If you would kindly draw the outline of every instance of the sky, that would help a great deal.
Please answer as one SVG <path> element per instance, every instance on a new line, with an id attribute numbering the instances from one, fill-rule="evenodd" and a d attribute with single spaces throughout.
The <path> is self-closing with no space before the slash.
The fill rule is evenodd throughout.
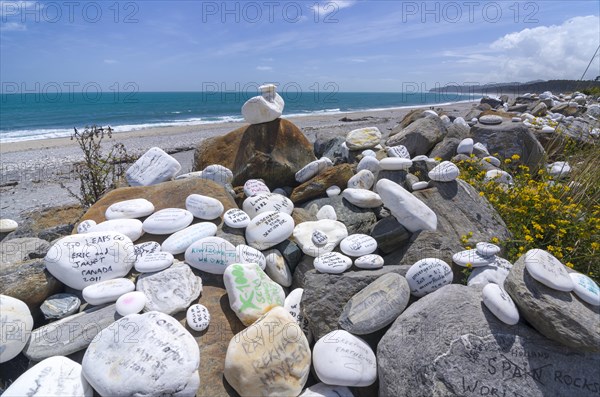
<path id="1" fill-rule="evenodd" d="M 153 1 L 2 1 L 0 5 L 0 78 L 3 93 L 55 89 L 79 92 L 90 89 L 108 91 L 231 91 L 268 82 L 304 91 L 377 92 L 398 92 L 420 88 L 423 92 L 435 87 L 459 83 L 482 84 L 496 82 L 560 79 L 579 79 L 600 43 L 600 1 L 416 1 L 370 0 L 302 1 Z M 592 79 L 600 74 L 600 55 L 596 55 L 585 78 Z"/>

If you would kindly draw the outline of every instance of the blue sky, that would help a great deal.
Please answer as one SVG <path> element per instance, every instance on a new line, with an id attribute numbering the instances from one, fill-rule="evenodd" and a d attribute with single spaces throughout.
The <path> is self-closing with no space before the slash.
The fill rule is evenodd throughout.
<path id="1" fill-rule="evenodd" d="M 29 90 L 54 84 L 77 91 L 91 84 L 104 90 L 114 90 L 132 82 L 138 91 L 195 91 L 220 87 L 230 90 L 250 84 L 268 82 L 297 87 L 304 91 L 323 90 L 324 84 L 334 84 L 339 91 L 401 91 L 408 85 L 429 89 L 437 85 L 468 82 L 475 83 L 580 77 L 600 42 L 599 1 L 464 1 L 446 2 L 352 0 L 322 1 L 172 1 L 122 1 L 68 2 L 0 1 L 0 78 L 4 87 L 16 84 Z M 586 77 L 600 76 L 600 59 L 597 55 Z"/>

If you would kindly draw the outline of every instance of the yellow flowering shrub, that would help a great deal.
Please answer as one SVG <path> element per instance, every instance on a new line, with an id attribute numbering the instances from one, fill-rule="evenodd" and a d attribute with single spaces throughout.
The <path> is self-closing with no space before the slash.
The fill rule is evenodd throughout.
<path id="1" fill-rule="evenodd" d="M 513 176 L 513 185 L 509 186 L 484 179 L 486 173 L 480 166 L 480 159 L 472 157 L 457 163 L 461 171 L 461 178 L 476 188 L 493 206 L 503 219 L 514 237 L 508 241 L 495 241 L 505 248 L 507 259 L 513 262 L 529 249 L 538 248 L 547 250 L 569 267 L 600 281 L 600 175 L 596 164 L 600 158 L 600 145 L 595 145 L 589 149 L 567 158 L 573 169 L 569 178 L 556 181 L 542 169 L 532 175 L 528 167 L 519 163 L 519 155 L 515 155 L 503 161 L 503 169 Z"/>

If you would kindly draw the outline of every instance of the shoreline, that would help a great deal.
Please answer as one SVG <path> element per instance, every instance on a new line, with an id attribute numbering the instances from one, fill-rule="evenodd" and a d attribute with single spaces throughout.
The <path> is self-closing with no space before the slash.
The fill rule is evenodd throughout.
<path id="1" fill-rule="evenodd" d="M 61 185 L 63 185 L 75 192 L 79 192 L 79 183 L 74 164 L 82 159 L 82 153 L 76 142 L 67 137 L 49 139 L 4 143 L 0 144 L 0 218 L 9 218 L 21 223 L 26 220 L 28 212 L 45 208 L 77 203 L 76 199 Z M 180 162 L 182 167 L 180 173 L 192 172 L 194 150 L 197 145 L 206 138 L 224 135 L 248 123 L 240 122 L 226 122 L 224 123 L 174 127 L 161 127 L 127 132 L 113 133 L 113 138 L 103 140 L 103 148 L 107 148 L 114 143 L 121 143 L 125 145 L 128 154 L 139 156 L 152 147 L 159 147 L 169 153 Z M 413 109 L 442 109 L 450 116 L 465 116 L 471 108 L 480 102 L 474 101 L 453 103 L 439 106 L 435 105 L 415 106 L 384 110 L 318 114 L 314 115 L 285 117 L 299 127 L 312 144 L 321 135 L 331 136 L 344 135 L 354 129 L 373 126 L 379 127 L 385 141 L 394 127 Z M 344 117 L 353 121 L 340 121 Z"/>

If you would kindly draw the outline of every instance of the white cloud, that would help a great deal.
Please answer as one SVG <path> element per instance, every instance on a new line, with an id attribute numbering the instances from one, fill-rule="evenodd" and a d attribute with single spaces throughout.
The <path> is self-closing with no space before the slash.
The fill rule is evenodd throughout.
<path id="1" fill-rule="evenodd" d="M 8 22 L 0 24 L 0 31 L 6 32 L 11 31 L 26 31 L 27 29 L 26 25 L 22 23 L 12 22 Z"/>
<path id="2" fill-rule="evenodd" d="M 271 71 L 274 69 L 270 66 L 257 66 L 256 69 L 260 71 Z"/>
<path id="3" fill-rule="evenodd" d="M 114 64 L 118 63 L 118 61 L 113 59 L 104 59 L 103 63 L 104 62 L 106 64 Z"/>
<path id="4" fill-rule="evenodd" d="M 314 4 L 309 7 L 314 12 L 318 12 L 317 16 L 318 15 L 325 16 L 329 15 L 333 17 L 333 14 L 339 10 L 344 8 L 348 8 L 356 4 L 357 0 L 332 0 L 328 1 L 326 0 Z"/>
<path id="5" fill-rule="evenodd" d="M 541 26 L 507 34 L 491 43 L 484 51 L 470 54 L 461 62 L 478 61 L 477 67 L 479 72 L 483 72 L 483 68 L 489 68 L 490 81 L 527 81 L 537 79 L 579 79 L 599 44 L 600 30 L 600 18 L 596 16 L 579 16 L 567 20 L 560 25 Z M 595 73 L 592 65 L 586 77 L 595 77 Z M 599 59 L 593 65 L 598 65 Z"/>

